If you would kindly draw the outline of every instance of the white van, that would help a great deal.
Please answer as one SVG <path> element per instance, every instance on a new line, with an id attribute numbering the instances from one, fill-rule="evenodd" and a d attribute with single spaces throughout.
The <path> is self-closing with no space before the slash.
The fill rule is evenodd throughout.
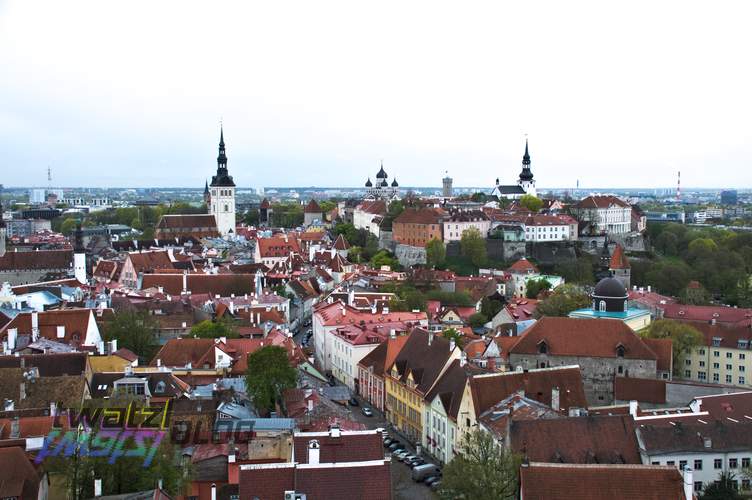
<path id="1" fill-rule="evenodd" d="M 414 468 L 412 472 L 412 479 L 417 482 L 421 482 L 428 477 L 433 475 L 437 475 L 441 471 L 440 467 L 434 464 L 424 464 Z"/>

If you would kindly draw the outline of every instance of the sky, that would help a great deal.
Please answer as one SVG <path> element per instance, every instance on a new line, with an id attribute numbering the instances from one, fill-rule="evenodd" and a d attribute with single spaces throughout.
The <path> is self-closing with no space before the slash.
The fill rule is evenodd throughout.
<path id="1" fill-rule="evenodd" d="M 378 171 L 379 161 L 404 186 L 438 186 L 447 171 L 457 186 L 492 186 L 496 177 L 511 185 L 519 174 L 525 138 L 529 138 L 532 169 L 539 187 L 621 188 L 674 186 L 680 169 L 683 187 L 752 188 L 752 66 L 750 62 L 752 1 L 654 1 L 381 2 L 65 1 L 0 0 L 0 183 L 10 186 L 46 186 L 46 167 L 51 166 L 55 186 L 127 187 L 200 186 L 215 171 L 220 120 L 224 125 L 229 169 L 239 187 L 288 186 L 361 186 Z"/>

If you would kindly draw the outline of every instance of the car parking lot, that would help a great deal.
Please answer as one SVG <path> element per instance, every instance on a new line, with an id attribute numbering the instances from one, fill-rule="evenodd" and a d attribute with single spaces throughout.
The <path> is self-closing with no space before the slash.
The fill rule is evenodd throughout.
<path id="1" fill-rule="evenodd" d="M 392 460 L 391 468 L 394 498 L 411 498 L 430 499 L 435 498 L 434 492 L 424 481 L 440 480 L 440 473 L 434 472 L 434 465 L 423 457 L 417 456 L 414 449 L 400 438 L 389 435 L 385 440 L 384 446 L 385 454 L 391 456 Z M 420 482 L 414 480 L 415 471 L 422 471 L 427 472 L 422 475 Z"/>

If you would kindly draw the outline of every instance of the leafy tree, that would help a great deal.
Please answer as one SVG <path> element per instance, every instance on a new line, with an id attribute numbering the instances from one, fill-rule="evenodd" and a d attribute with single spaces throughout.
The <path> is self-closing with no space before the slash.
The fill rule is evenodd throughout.
<path id="1" fill-rule="evenodd" d="M 442 331 L 442 336 L 450 340 L 454 340 L 455 344 L 461 348 L 464 347 L 465 339 L 461 332 L 453 328 L 449 328 Z"/>
<path id="2" fill-rule="evenodd" d="M 66 218 L 62 223 L 61 227 L 60 232 L 65 235 L 71 235 L 75 231 L 77 224 L 76 219 L 72 218 Z"/>
<path id="3" fill-rule="evenodd" d="M 722 472 L 717 480 L 713 482 L 706 483 L 699 498 L 701 500 L 735 500 L 743 498 L 739 493 L 738 489 L 734 486 L 735 476 L 732 472 Z"/>
<path id="4" fill-rule="evenodd" d="M 698 330 L 689 324 L 671 320 L 664 319 L 654 321 L 642 335 L 649 338 L 671 338 L 673 352 L 672 352 L 674 372 L 675 375 L 681 375 L 683 369 L 685 357 L 694 349 L 703 343 L 703 336 Z"/>
<path id="5" fill-rule="evenodd" d="M 677 295 L 686 287 L 690 280 L 690 269 L 685 263 L 680 262 L 659 261 L 651 270 L 646 273 L 646 281 L 653 284 L 661 293 L 672 295 Z"/>
<path id="6" fill-rule="evenodd" d="M 389 266 L 393 270 L 399 268 L 399 261 L 394 257 L 386 250 L 381 250 L 374 255 L 371 259 L 370 262 L 373 267 L 378 269 L 384 266 Z"/>
<path id="7" fill-rule="evenodd" d="M 487 318 L 491 318 L 495 317 L 498 312 L 502 309 L 504 305 L 501 301 L 492 299 L 488 297 L 484 297 L 481 301 L 481 311 Z"/>
<path id="8" fill-rule="evenodd" d="M 337 207 L 337 203 L 333 201 L 329 200 L 323 200 L 319 202 L 319 205 L 323 213 L 327 214 L 335 208 Z"/>
<path id="9" fill-rule="evenodd" d="M 460 243 L 462 255 L 470 259 L 471 262 L 476 266 L 482 266 L 486 261 L 487 257 L 486 242 L 483 236 L 477 228 L 471 227 L 463 232 Z"/>
<path id="10" fill-rule="evenodd" d="M 679 242 L 678 237 L 673 232 L 667 231 L 663 231 L 655 240 L 654 246 L 657 251 L 664 255 L 669 256 L 677 255 Z"/>
<path id="11" fill-rule="evenodd" d="M 529 194 L 525 194 L 520 198 L 519 202 L 520 206 L 526 208 L 532 212 L 535 213 L 539 212 L 543 206 L 543 201 L 535 196 Z"/>
<path id="12" fill-rule="evenodd" d="M 205 320 L 195 324 L 190 331 L 191 335 L 201 338 L 218 338 L 222 337 L 231 338 L 237 338 L 238 334 L 236 329 L 230 320 L 219 319 L 215 321 Z"/>
<path id="13" fill-rule="evenodd" d="M 348 252 L 348 260 L 355 263 L 359 264 L 363 256 L 364 251 L 362 247 L 356 246 L 351 246 Z"/>
<path id="14" fill-rule="evenodd" d="M 379 253 L 379 245 L 378 238 L 374 235 L 368 232 L 365 238 L 365 245 L 364 250 L 367 257 L 372 257 Z"/>
<path id="15" fill-rule="evenodd" d="M 576 259 L 564 261 L 557 264 L 554 269 L 555 274 L 562 276 L 567 283 L 574 283 L 584 285 L 589 285 L 594 283 L 594 272 L 593 259 L 588 253 Z"/>
<path id="16" fill-rule="evenodd" d="M 440 302 L 444 305 L 448 305 L 465 307 L 474 305 L 474 301 L 468 292 L 464 291 L 456 292 L 450 292 L 439 289 L 434 289 L 426 292 L 426 295 L 429 300 L 436 300 Z"/>
<path id="17" fill-rule="evenodd" d="M 434 238 L 426 244 L 426 258 L 428 267 L 433 267 L 441 265 L 444 263 L 446 256 L 446 250 L 442 241 L 438 239 Z"/>
<path id="18" fill-rule="evenodd" d="M 250 226 L 258 226 L 260 222 L 260 214 L 258 210 L 248 210 L 245 214 L 244 219 L 244 223 Z"/>
<path id="19" fill-rule="evenodd" d="M 705 305 L 709 304 L 711 297 L 707 290 L 700 284 L 696 282 L 690 283 L 681 293 L 679 298 L 681 303 L 693 305 Z"/>
<path id="20" fill-rule="evenodd" d="M 438 493 L 440 498 L 448 500 L 460 498 L 478 500 L 512 500 L 516 498 L 518 487 L 518 475 L 521 459 L 507 448 L 497 444 L 490 433 L 477 429 L 472 431 L 465 436 L 461 452 L 450 462 L 444 467 L 442 483 Z"/>
<path id="21" fill-rule="evenodd" d="M 588 307 L 591 303 L 590 298 L 582 289 L 572 284 L 565 284 L 553 290 L 552 294 L 540 302 L 537 307 L 534 315 L 539 318 L 545 316 L 554 316 L 565 317 L 572 311 Z"/>
<path id="22" fill-rule="evenodd" d="M 468 322 L 472 328 L 480 328 L 484 326 L 490 320 L 482 313 L 479 312 L 472 315 L 468 318 Z"/>
<path id="23" fill-rule="evenodd" d="M 270 411 L 274 409 L 281 396 L 282 392 L 286 389 L 295 387 L 297 382 L 297 370 L 289 363 L 287 352 L 284 348 L 276 346 L 265 346 L 248 356 L 248 367 L 246 372 L 245 381 L 247 392 L 257 409 Z"/>
<path id="24" fill-rule="evenodd" d="M 549 290 L 552 288 L 552 284 L 548 280 L 544 278 L 538 279 L 532 279 L 527 281 L 526 286 L 526 298 L 537 298 L 539 294 L 543 291 Z"/>
<path id="25" fill-rule="evenodd" d="M 144 312 L 126 311 L 120 311 L 115 313 L 114 319 L 104 327 L 104 336 L 107 341 L 117 340 L 119 347 L 126 348 L 138 355 L 141 361 L 150 361 L 156 353 L 159 347 L 156 336 L 158 324 L 154 317 Z"/>

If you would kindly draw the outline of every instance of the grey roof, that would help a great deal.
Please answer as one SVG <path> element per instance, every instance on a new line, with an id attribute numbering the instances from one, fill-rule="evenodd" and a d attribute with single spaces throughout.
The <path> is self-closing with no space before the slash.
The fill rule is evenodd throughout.
<path id="1" fill-rule="evenodd" d="M 232 402 L 223 402 L 217 407 L 217 411 L 227 415 L 233 419 L 238 420 L 242 420 L 251 419 L 257 417 L 256 413 L 251 408 Z"/>
<path id="2" fill-rule="evenodd" d="M 214 428 L 215 432 L 224 431 L 223 426 L 231 426 L 233 432 L 256 431 L 293 431 L 295 428 L 295 419 L 287 418 L 248 418 L 250 419 L 234 420 L 231 424 L 226 419 L 224 424 L 220 418 L 215 421 Z"/>
<path id="3" fill-rule="evenodd" d="M 502 194 L 526 194 L 525 190 L 519 185 L 500 185 L 495 187 L 495 190 L 498 190 Z"/>
<path id="4" fill-rule="evenodd" d="M 323 387 L 324 396 L 329 399 L 335 401 L 346 401 L 350 399 L 350 389 L 346 386 L 342 386 L 338 385 L 333 387 L 329 386 Z"/>

